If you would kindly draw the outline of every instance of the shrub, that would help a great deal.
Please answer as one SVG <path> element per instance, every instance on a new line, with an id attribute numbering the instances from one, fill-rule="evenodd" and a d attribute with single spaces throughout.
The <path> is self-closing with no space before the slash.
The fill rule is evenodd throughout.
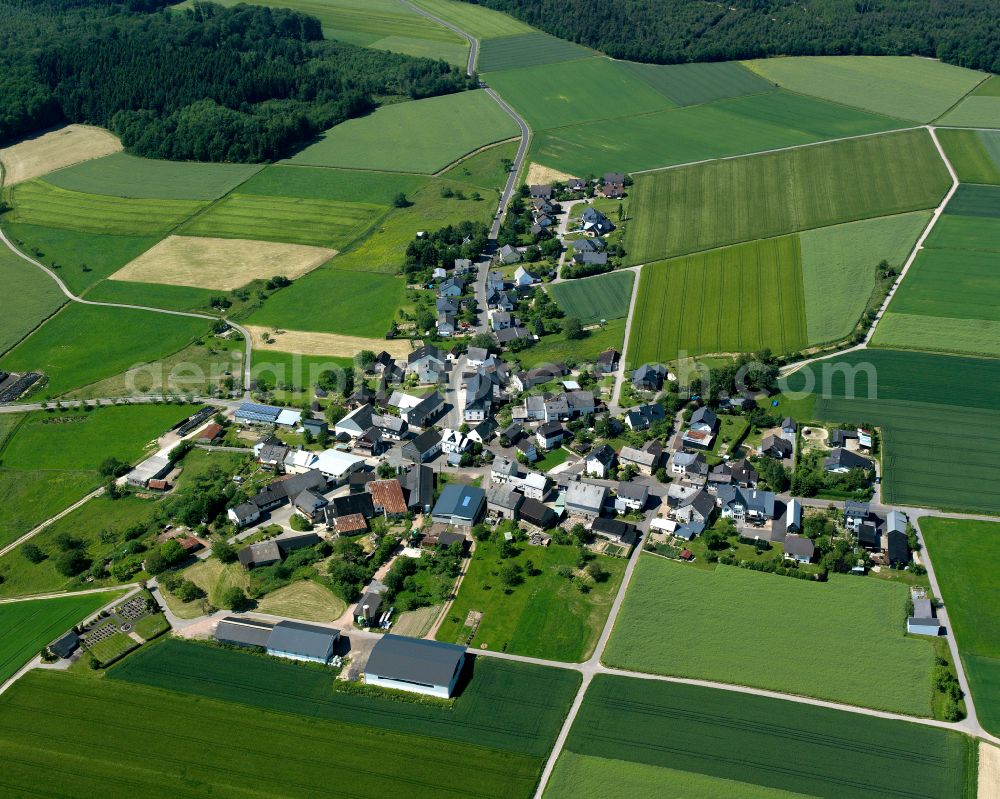
<path id="1" fill-rule="evenodd" d="M 45 553 L 36 545 L 28 541 L 21 549 L 21 553 L 24 558 L 33 564 L 37 564 L 46 559 Z"/>
<path id="2" fill-rule="evenodd" d="M 70 549 L 65 551 L 57 557 L 55 564 L 56 570 L 61 574 L 67 577 L 71 577 L 76 576 L 87 570 L 91 565 L 91 559 L 87 556 L 85 552 L 79 549 Z"/>

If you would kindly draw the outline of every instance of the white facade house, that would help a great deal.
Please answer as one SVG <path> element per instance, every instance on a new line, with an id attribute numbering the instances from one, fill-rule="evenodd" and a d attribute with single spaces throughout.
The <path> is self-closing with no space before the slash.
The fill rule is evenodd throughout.
<path id="1" fill-rule="evenodd" d="M 339 484 L 345 481 L 350 474 L 359 469 L 365 464 L 365 459 L 351 454 L 332 449 L 328 449 L 318 453 L 305 450 L 298 450 L 290 451 L 285 460 L 284 465 L 285 471 L 290 474 L 303 474 L 312 470 L 316 470 L 323 474 L 329 483 Z"/>

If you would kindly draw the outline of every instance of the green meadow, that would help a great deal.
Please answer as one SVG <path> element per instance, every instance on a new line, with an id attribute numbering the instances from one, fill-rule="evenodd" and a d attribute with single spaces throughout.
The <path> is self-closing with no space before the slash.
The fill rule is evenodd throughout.
<path id="1" fill-rule="evenodd" d="M 621 271 L 595 277 L 558 283 L 551 286 L 549 292 L 567 316 L 575 317 L 585 324 L 597 323 L 602 319 L 618 319 L 627 317 L 635 275 L 630 271 Z"/>
<path id="2" fill-rule="evenodd" d="M 297 198 L 386 206 L 390 206 L 397 193 L 402 192 L 409 196 L 427 184 L 427 176 L 394 172 L 367 171 L 362 173 L 357 170 L 283 165 L 279 164 L 266 167 L 240 187 L 239 195 L 253 195 L 284 198 Z"/>
<path id="3" fill-rule="evenodd" d="M 456 0 L 415 0 L 415 4 L 442 19 L 455 25 L 478 39 L 483 40 L 532 32 L 533 28 L 509 15 L 490 9 L 478 4 L 473 4 Z"/>
<path id="4" fill-rule="evenodd" d="M 696 105 L 748 95 L 777 91 L 776 86 L 737 62 L 692 63 L 688 64 L 664 65 L 648 64 L 626 61 L 621 64 L 638 78 L 660 92 L 678 106 Z"/>
<path id="5" fill-rule="evenodd" d="M 14 346 L 58 309 L 65 301 L 65 297 L 52 280 L 40 270 L 17 256 L 5 247 L 0 247 L 0 281 L 18 300 L 4 303 L 4 310 L 0 317 L 0 355 Z"/>
<path id="6" fill-rule="evenodd" d="M 539 32 L 532 32 L 499 38 L 488 39 L 483 42 L 478 57 L 477 68 L 481 73 L 574 60 L 594 56 L 594 51 L 568 41 Z"/>

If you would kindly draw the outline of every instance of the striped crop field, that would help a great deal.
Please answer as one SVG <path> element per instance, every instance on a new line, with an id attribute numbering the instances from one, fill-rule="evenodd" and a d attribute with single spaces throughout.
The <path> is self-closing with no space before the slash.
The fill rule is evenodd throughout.
<path id="1" fill-rule="evenodd" d="M 1000 131 L 939 129 L 937 135 L 960 180 L 964 183 L 989 184 L 1000 184 Z"/>
<path id="2" fill-rule="evenodd" d="M 618 319 L 627 316 L 635 275 L 630 271 L 622 271 L 585 279 L 558 283 L 550 287 L 550 293 L 567 316 L 575 317 L 585 324 L 598 322 L 602 319 Z"/>
<path id="3" fill-rule="evenodd" d="M 685 354 L 752 352 L 766 347 L 778 352 L 790 352 L 807 345 L 807 334 L 800 248 L 797 238 L 789 236 L 758 241 L 647 265 L 642 269 L 628 352 L 633 365 L 650 362 L 667 362 Z"/>
<path id="4" fill-rule="evenodd" d="M 594 55 L 594 51 L 574 43 L 539 32 L 532 32 L 512 36 L 490 39 L 483 42 L 478 57 L 477 67 L 482 73 L 519 67 L 534 66 L 584 58 Z"/>

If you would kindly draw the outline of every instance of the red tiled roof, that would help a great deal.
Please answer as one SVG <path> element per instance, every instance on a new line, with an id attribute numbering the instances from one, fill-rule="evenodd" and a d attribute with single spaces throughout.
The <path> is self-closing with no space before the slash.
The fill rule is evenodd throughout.
<path id="1" fill-rule="evenodd" d="M 220 436 L 223 431 L 222 426 L 214 422 L 205 426 L 197 435 L 197 440 L 214 440 Z"/>
<path id="2" fill-rule="evenodd" d="M 338 533 L 345 534 L 367 530 L 367 523 L 363 514 L 358 513 L 337 517 L 334 521 L 334 526 Z"/>
<path id="3" fill-rule="evenodd" d="M 389 480 L 376 480 L 368 483 L 368 490 L 371 495 L 375 505 L 384 508 L 385 512 L 391 514 L 405 514 L 408 509 L 399 481 L 395 479 Z"/>

